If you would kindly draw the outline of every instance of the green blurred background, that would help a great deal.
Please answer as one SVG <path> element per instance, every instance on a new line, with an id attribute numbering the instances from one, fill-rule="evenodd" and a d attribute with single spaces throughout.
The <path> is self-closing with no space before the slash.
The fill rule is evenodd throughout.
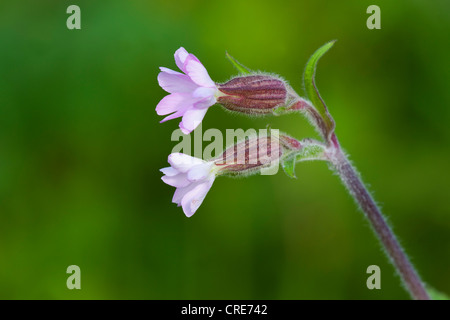
<path id="1" fill-rule="evenodd" d="M 0 11 L 0 298 L 7 299 L 404 299 L 409 298 L 367 224 L 338 179 L 323 163 L 303 163 L 297 166 L 297 181 L 280 172 L 273 176 L 254 176 L 247 179 L 218 179 L 198 211 L 190 220 L 171 201 L 174 189 L 161 181 L 159 168 L 167 166 L 167 156 L 177 142 L 170 141 L 171 132 L 179 126 L 176 120 L 161 124 L 154 108 L 165 94 L 156 81 L 159 65 L 175 69 L 173 54 L 181 45 L 198 57 L 216 82 L 225 81 L 236 72 L 225 57 L 226 50 L 250 68 L 277 73 L 286 78 L 294 88 L 301 90 L 301 75 L 306 61 L 317 48 L 331 39 L 339 40 L 320 62 L 316 82 L 336 121 L 338 137 L 371 189 L 424 280 L 439 290 L 450 294 L 449 124 L 450 120 L 449 1 L 239 1 L 80 1 L 1 1 Z M 300 115 L 254 119 L 232 115 L 215 106 L 207 114 L 202 128 L 265 128 L 267 123 L 298 138 L 316 136 L 314 131 Z M 81 7 L 82 30 L 66 29 L 66 8 L 72 3 Z M 366 289 L 366 268 L 373 263 L 381 267 L 381 290 Z M 81 290 L 66 289 L 66 268 L 73 263 L 81 268 Z M 381 7 L 381 30 L 366 29 L 367 7 L 373 3 Z"/>

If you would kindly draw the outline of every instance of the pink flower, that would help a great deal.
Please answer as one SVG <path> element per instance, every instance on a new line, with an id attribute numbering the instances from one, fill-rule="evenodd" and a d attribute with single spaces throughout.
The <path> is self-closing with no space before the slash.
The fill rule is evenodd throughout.
<path id="1" fill-rule="evenodd" d="M 218 92 L 216 85 L 211 79 L 206 69 L 194 55 L 189 53 L 182 47 L 175 52 L 175 61 L 178 67 L 184 74 L 167 68 L 161 67 L 161 71 L 158 76 L 159 85 L 170 94 L 163 98 L 156 107 L 156 111 L 158 115 L 169 115 L 160 122 L 182 117 L 182 120 L 179 125 L 184 134 L 188 134 L 194 130 L 200 123 L 204 117 L 209 107 L 216 103 L 216 95 Z"/>
<path id="2" fill-rule="evenodd" d="M 171 166 L 159 170 L 164 173 L 162 179 L 165 183 L 176 188 L 172 201 L 182 208 L 186 216 L 189 217 L 193 215 L 202 203 L 213 183 L 216 175 L 216 168 L 213 162 L 209 162 L 180 153 L 171 153 L 167 159 Z"/>

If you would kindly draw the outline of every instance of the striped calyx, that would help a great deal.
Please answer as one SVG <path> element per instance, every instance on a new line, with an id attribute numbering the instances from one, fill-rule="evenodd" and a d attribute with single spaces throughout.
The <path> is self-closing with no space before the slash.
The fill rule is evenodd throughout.
<path id="1" fill-rule="evenodd" d="M 284 81 L 272 76 L 266 75 L 251 75 L 247 76 L 240 76 L 222 84 L 216 84 L 220 93 L 217 98 L 218 103 L 223 105 L 226 109 L 243 113 L 252 114 L 265 114 L 272 113 L 275 108 L 285 105 L 288 97 L 288 92 L 287 87 Z"/>
<path id="2" fill-rule="evenodd" d="M 262 169 L 278 164 L 280 160 L 294 151 L 302 149 L 302 147 L 299 141 L 284 134 L 277 135 L 257 136 L 253 136 L 239 142 L 228 148 L 219 156 L 213 161 L 219 174 L 227 174 L 231 175 L 242 174 L 250 174 L 255 173 Z"/>

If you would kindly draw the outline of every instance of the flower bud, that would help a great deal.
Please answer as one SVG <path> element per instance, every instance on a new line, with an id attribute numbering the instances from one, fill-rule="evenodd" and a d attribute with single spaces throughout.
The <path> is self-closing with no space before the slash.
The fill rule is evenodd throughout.
<path id="1" fill-rule="evenodd" d="M 242 76 L 236 77 L 223 84 L 218 84 L 217 87 L 220 93 L 217 97 L 217 102 L 221 104 L 227 109 L 249 114 L 265 114 L 272 113 L 274 108 L 285 105 L 290 95 L 288 91 L 287 86 L 284 81 L 273 76 L 265 75 L 252 75 L 248 76 Z"/>

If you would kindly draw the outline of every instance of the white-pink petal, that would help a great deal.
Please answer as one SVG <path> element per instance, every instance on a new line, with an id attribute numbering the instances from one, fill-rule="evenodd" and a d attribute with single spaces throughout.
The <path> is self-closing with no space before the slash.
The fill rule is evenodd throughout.
<path id="1" fill-rule="evenodd" d="M 183 134 L 188 135 L 193 131 L 191 130 L 189 130 L 183 127 L 183 122 L 180 122 L 179 125 L 179 127 Z"/>
<path id="2" fill-rule="evenodd" d="M 178 68 L 184 72 L 186 72 L 184 68 L 185 61 L 189 54 L 183 47 L 180 47 L 175 53 L 174 58 L 175 56 L 175 61 Z"/>
<path id="3" fill-rule="evenodd" d="M 195 166 L 188 170 L 187 175 L 188 180 L 192 181 L 192 182 L 204 179 L 211 173 L 211 169 L 212 165 L 211 163 L 204 163 Z"/>
<path id="4" fill-rule="evenodd" d="M 206 109 L 214 105 L 217 101 L 215 97 L 216 96 L 209 96 L 195 102 L 193 106 L 197 109 Z"/>
<path id="5" fill-rule="evenodd" d="M 202 121 L 207 111 L 207 108 L 200 109 L 194 108 L 190 109 L 188 109 L 184 114 L 182 120 L 180 124 L 180 129 L 184 132 L 182 133 L 188 134 L 194 130 Z"/>
<path id="6" fill-rule="evenodd" d="M 164 176 L 160 178 L 167 184 L 177 188 L 182 188 L 187 186 L 192 183 L 187 178 L 187 174 L 184 173 L 180 173 L 180 174 L 173 176 Z"/>
<path id="7" fill-rule="evenodd" d="M 174 176 L 178 174 L 179 173 L 180 173 L 179 171 L 172 167 L 166 167 L 159 170 L 164 174 L 168 176 Z"/>
<path id="8" fill-rule="evenodd" d="M 192 96 L 195 98 L 204 98 L 214 96 L 217 90 L 217 88 L 198 87 L 193 91 Z"/>
<path id="9" fill-rule="evenodd" d="M 172 167 L 183 173 L 186 172 L 193 167 L 199 164 L 201 164 L 205 162 L 201 159 L 194 157 L 181 153 L 173 153 L 168 156 L 168 161 Z"/>
<path id="10" fill-rule="evenodd" d="M 184 71 L 191 79 L 194 82 L 200 86 L 207 87 L 215 87 L 215 83 L 211 79 L 206 69 L 198 60 L 193 54 L 189 54 L 185 61 L 184 66 Z"/>
<path id="11" fill-rule="evenodd" d="M 201 183 L 191 190 L 185 194 L 181 201 L 181 204 L 184 212 L 187 217 L 191 217 L 201 205 L 211 187 L 214 180 L 214 176 L 211 179 Z"/>
<path id="12" fill-rule="evenodd" d="M 186 75 L 179 73 L 170 73 L 165 71 L 161 71 L 158 76 L 158 82 L 161 87 L 166 91 L 170 93 L 191 93 L 196 91 L 199 87 Z"/>
<path id="13" fill-rule="evenodd" d="M 163 72 L 175 75 L 183 75 L 183 73 L 176 71 L 173 70 L 165 67 L 159 67 L 159 69 Z"/>
<path id="14" fill-rule="evenodd" d="M 166 121 L 181 117 L 182 117 L 185 112 L 186 109 L 182 109 L 184 110 L 180 110 L 166 117 L 159 122 L 161 123 L 166 122 Z"/>
<path id="15" fill-rule="evenodd" d="M 192 184 L 188 186 L 183 188 L 177 188 L 172 199 L 172 202 L 177 204 L 179 206 L 181 205 L 181 201 L 185 194 L 187 193 L 194 188 L 197 184 Z"/>
<path id="16" fill-rule="evenodd" d="M 189 97 L 180 93 L 172 93 L 172 94 L 165 96 L 158 104 L 156 108 L 156 111 L 158 115 L 165 115 L 179 110 L 182 106 L 186 104 L 186 99 L 190 100 Z"/>

